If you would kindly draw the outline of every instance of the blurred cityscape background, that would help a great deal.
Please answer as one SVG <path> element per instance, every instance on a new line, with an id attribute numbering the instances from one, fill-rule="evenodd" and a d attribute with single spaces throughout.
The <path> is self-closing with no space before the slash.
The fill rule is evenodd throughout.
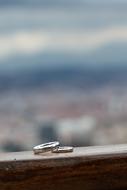
<path id="1" fill-rule="evenodd" d="M 33 146 L 42 143 L 55 140 L 59 140 L 64 145 L 82 146 L 103 145 L 108 144 L 127 143 L 127 0 L 0 0 L 0 151 L 12 151 L 31 150 Z"/>

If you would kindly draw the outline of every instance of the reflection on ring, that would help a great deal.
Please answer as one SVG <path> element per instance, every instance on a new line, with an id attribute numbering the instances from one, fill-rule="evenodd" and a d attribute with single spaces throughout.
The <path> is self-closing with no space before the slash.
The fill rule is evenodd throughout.
<path id="1" fill-rule="evenodd" d="M 35 154 L 42 153 L 46 152 L 51 151 L 55 148 L 59 146 L 60 143 L 57 141 L 53 142 L 51 142 L 42 144 L 34 147 L 33 150 Z"/>

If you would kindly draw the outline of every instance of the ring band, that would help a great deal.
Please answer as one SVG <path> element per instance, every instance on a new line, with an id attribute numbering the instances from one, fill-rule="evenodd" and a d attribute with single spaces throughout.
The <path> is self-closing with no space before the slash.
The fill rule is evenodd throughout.
<path id="1" fill-rule="evenodd" d="M 59 146 L 60 143 L 57 141 L 53 142 L 45 143 L 44 144 L 38 145 L 33 148 L 34 154 L 42 153 L 46 152 L 51 151 L 55 148 Z"/>
<path id="2" fill-rule="evenodd" d="M 53 149 L 52 148 L 52 153 L 66 153 L 73 152 L 73 147 L 68 146 L 64 146 L 62 147 L 57 147 Z"/>

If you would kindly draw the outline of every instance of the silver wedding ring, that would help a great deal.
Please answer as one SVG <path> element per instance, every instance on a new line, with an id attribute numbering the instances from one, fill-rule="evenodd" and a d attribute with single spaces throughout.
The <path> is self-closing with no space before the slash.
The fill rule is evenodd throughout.
<path id="1" fill-rule="evenodd" d="M 51 151 L 59 146 L 59 142 L 57 141 L 53 142 L 46 143 L 36 146 L 33 148 L 34 154 L 37 154 L 46 152 Z"/>
<path id="2" fill-rule="evenodd" d="M 66 153 L 73 152 L 73 147 L 67 146 L 61 146 L 59 147 L 60 146 L 57 147 L 53 149 L 52 148 L 52 153 Z"/>

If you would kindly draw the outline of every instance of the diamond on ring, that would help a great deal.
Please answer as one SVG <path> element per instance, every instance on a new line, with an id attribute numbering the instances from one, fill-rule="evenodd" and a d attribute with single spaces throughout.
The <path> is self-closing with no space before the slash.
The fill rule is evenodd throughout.
<path id="1" fill-rule="evenodd" d="M 54 147 L 56 148 L 52 149 L 52 153 L 66 153 L 73 152 L 73 147 L 67 146 L 57 146 L 59 147 Z"/>

